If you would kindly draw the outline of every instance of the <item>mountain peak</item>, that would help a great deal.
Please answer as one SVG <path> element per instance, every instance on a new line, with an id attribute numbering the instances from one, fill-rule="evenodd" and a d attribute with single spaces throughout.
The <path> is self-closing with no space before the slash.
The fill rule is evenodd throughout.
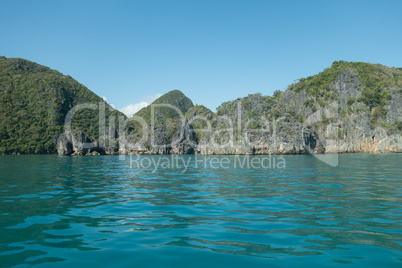
<path id="1" fill-rule="evenodd" d="M 142 109 L 136 113 L 136 115 L 142 117 L 148 122 L 149 122 L 151 114 L 151 105 L 160 105 L 157 107 L 155 107 L 155 111 L 160 115 L 161 119 L 174 119 L 180 117 L 180 114 L 171 107 L 165 106 L 167 107 L 161 107 L 160 104 L 166 104 L 174 107 L 180 110 L 181 113 L 184 114 L 192 107 L 194 106 L 193 102 L 183 93 L 179 90 L 175 89 L 175 90 L 170 91 L 163 95 L 157 99 L 150 105 Z"/>
<path id="2" fill-rule="evenodd" d="M 175 90 L 170 91 L 160 97 L 153 102 L 153 104 L 157 104 L 164 103 L 174 105 L 185 113 L 188 109 L 194 106 L 191 100 L 183 93 L 179 90 L 175 89 Z"/>

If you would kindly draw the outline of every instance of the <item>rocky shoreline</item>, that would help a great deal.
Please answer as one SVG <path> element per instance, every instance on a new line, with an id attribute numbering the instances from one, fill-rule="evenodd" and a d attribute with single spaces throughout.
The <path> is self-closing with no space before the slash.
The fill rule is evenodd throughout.
<path id="1" fill-rule="evenodd" d="M 401 88 L 391 87 L 373 91 L 372 96 L 364 90 L 361 74 L 349 67 L 340 71 L 326 89 L 314 93 L 311 86 L 297 84 L 274 97 L 267 97 L 260 94 L 251 94 L 246 97 L 222 104 L 215 113 L 203 106 L 191 106 L 181 118 L 171 119 L 169 114 L 160 112 L 159 124 L 147 126 L 147 132 L 153 135 L 142 137 L 140 130 L 126 137 L 126 133 L 114 133 L 115 138 L 111 139 L 108 134 L 110 147 L 100 148 L 95 141 L 93 147 L 81 146 L 90 141 L 83 133 L 70 134 L 59 140 L 57 144 L 58 155 L 82 155 L 98 153 L 103 154 L 139 155 L 193 154 L 209 155 L 262 154 L 324 154 L 347 153 L 395 153 L 402 152 L 402 105 Z M 168 99 L 170 92 L 165 95 L 166 104 L 176 104 L 186 98 L 183 93 L 174 91 L 175 98 Z M 385 73 L 395 71 L 383 66 Z M 148 111 L 144 109 L 140 114 L 145 116 Z M 370 101 L 366 100 L 367 96 L 371 97 Z M 383 98 L 382 102 L 375 98 Z M 75 142 L 70 142 L 74 136 Z"/>
<path id="2" fill-rule="evenodd" d="M 214 155 L 303 154 L 367 153 L 402 152 L 402 69 L 367 63 L 338 61 L 317 75 L 300 79 L 283 91 L 276 90 L 272 96 L 264 96 L 258 93 L 222 103 L 214 112 L 201 105 L 196 105 L 179 90 L 171 90 L 129 118 L 113 108 L 102 99 L 70 77 L 48 68 L 22 59 L 0 58 L 3 86 L 6 98 L 0 99 L 3 108 L 0 123 L 0 154 L 16 155 L 30 153 L 47 154 L 56 153 L 63 156 L 102 155 L 146 155 L 189 154 Z M 13 76 L 20 77 L 25 84 L 32 84 L 34 80 L 42 82 L 28 91 L 18 84 L 13 83 Z"/>

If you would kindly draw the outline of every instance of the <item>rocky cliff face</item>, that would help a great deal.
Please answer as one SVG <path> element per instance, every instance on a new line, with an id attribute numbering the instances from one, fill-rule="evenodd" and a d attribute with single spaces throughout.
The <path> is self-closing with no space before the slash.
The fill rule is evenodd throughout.
<path id="1" fill-rule="evenodd" d="M 331 89 L 337 93 L 337 99 L 332 103 L 332 107 L 337 106 L 338 112 L 332 111 L 326 107 L 321 107 L 315 112 L 309 114 L 310 124 L 319 123 L 316 130 L 319 138 L 323 144 L 325 153 L 367 152 L 402 152 L 401 128 L 402 116 L 400 107 L 402 106 L 401 97 L 401 87 L 396 87 L 382 88 L 381 90 L 389 94 L 385 103 L 381 104 L 367 103 L 362 99 L 364 90 L 359 73 L 352 69 L 348 68 L 341 71 L 334 81 L 331 84 Z M 327 121 L 321 120 L 326 116 Z M 380 98 L 382 95 L 373 97 Z"/>
<path id="2" fill-rule="evenodd" d="M 82 131 L 76 130 L 77 131 L 66 132 L 60 135 L 57 140 L 57 151 L 58 155 L 62 156 L 66 156 L 70 155 L 74 156 L 93 155 L 113 155 L 118 154 L 119 143 L 116 137 L 116 132 L 112 135 L 106 135 L 103 143 L 105 144 L 101 144 L 102 141 L 97 141 L 89 137 Z"/>
<path id="3" fill-rule="evenodd" d="M 291 85 L 284 92 L 276 91 L 273 97 L 251 94 L 246 97 L 223 103 L 214 113 L 202 105 L 194 106 L 191 100 L 178 90 L 170 91 L 129 119 L 109 105 L 102 99 L 70 77 L 44 66 L 25 60 L 0 57 L 0 154 L 36 153 L 56 153 L 64 155 L 133 154 L 283 154 L 367 152 L 402 152 L 402 69 L 375 64 L 335 61 L 331 67 L 314 76 L 303 78 Z M 78 107 L 71 119 L 70 129 L 65 129 L 66 117 Z"/>
<path id="4" fill-rule="evenodd" d="M 263 96 L 255 94 L 224 103 L 218 108 L 216 114 L 202 106 L 190 107 L 183 118 L 174 118 L 174 123 L 166 121 L 151 127 L 150 136 L 146 138 L 146 142 L 138 142 L 130 149 L 120 149 L 120 153 L 131 154 L 187 154 L 191 153 L 206 154 L 285 154 L 369 152 L 402 152 L 402 96 L 402 74 L 401 70 L 380 65 L 361 63 L 334 62 L 332 66 L 316 76 L 304 78 L 292 85 L 284 92 L 276 92 L 274 97 Z M 183 134 L 178 139 L 180 130 Z M 154 138 L 149 138 L 153 132 Z"/>

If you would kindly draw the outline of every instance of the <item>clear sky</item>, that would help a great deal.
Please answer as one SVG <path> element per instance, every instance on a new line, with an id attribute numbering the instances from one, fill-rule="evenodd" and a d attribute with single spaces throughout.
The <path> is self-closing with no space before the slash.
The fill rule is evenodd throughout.
<path id="1" fill-rule="evenodd" d="M 213 110 L 223 102 L 259 92 L 271 96 L 274 90 L 283 90 L 296 79 L 317 74 L 336 60 L 359 61 L 383 64 L 392 67 L 402 67 L 402 1 L 256 1 L 222 1 L 216 0 L 188 1 L 144 1 L 66 1 L 34 1 L 0 0 L 0 56 L 24 58 L 52 68 L 72 77 L 120 109 L 131 104 L 131 109 L 150 102 L 157 96 L 174 89 L 180 89 L 197 104 L 202 104 Z"/>

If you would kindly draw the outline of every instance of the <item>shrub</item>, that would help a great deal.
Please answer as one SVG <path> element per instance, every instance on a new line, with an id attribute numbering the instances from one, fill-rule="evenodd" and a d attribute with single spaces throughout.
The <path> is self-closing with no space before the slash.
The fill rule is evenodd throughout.
<path id="1" fill-rule="evenodd" d="M 371 113 L 372 117 L 371 126 L 373 128 L 378 125 L 378 121 L 381 119 L 385 118 L 386 112 L 385 108 L 383 106 L 379 106 L 374 108 Z"/>
<path id="2" fill-rule="evenodd" d="M 274 108 L 275 109 L 271 109 L 269 112 L 269 114 L 275 118 L 275 119 L 279 118 L 282 114 L 282 112 Z"/>
<path id="3" fill-rule="evenodd" d="M 395 123 L 398 130 L 401 131 L 402 131 L 402 121 L 396 121 L 396 123 Z"/>
<path id="4" fill-rule="evenodd" d="M 349 96 L 347 100 L 347 105 L 349 105 L 349 106 L 353 104 L 354 102 L 355 104 L 356 99 L 353 97 Z"/>
<path id="5" fill-rule="evenodd" d="M 279 98 L 282 93 L 283 92 L 279 90 L 275 90 L 273 94 L 274 99 L 275 98 Z"/>
<path id="6" fill-rule="evenodd" d="M 337 130 L 338 138 L 341 139 L 342 139 L 342 131 L 340 127 L 338 127 Z"/>
<path id="7" fill-rule="evenodd" d="M 379 87 L 371 88 L 369 88 L 365 87 L 362 91 L 362 95 L 361 100 L 367 105 L 371 107 L 375 107 L 385 105 L 387 101 L 391 99 L 391 94 L 387 91 L 386 91 Z"/>
<path id="8" fill-rule="evenodd" d="M 255 110 L 251 110 L 248 114 L 248 118 L 251 118 L 257 116 L 258 114 Z"/>

